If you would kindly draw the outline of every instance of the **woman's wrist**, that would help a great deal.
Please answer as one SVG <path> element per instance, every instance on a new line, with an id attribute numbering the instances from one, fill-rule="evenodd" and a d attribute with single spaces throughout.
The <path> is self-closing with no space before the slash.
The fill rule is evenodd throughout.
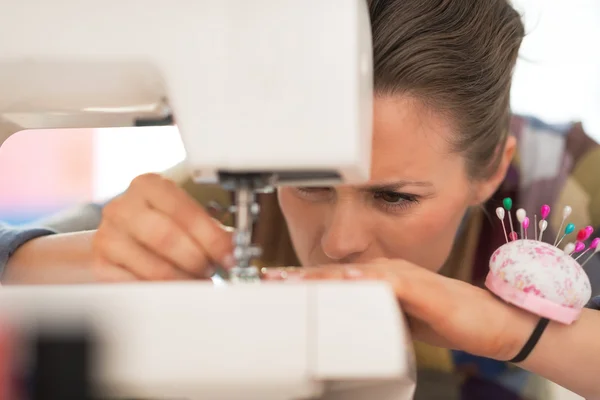
<path id="1" fill-rule="evenodd" d="M 527 343 L 539 322 L 540 318 L 535 315 L 508 304 L 504 303 L 505 307 L 505 317 L 504 330 L 500 337 L 505 338 L 503 346 L 498 346 L 501 350 L 500 353 L 491 358 L 503 361 L 513 360 L 521 351 Z"/>

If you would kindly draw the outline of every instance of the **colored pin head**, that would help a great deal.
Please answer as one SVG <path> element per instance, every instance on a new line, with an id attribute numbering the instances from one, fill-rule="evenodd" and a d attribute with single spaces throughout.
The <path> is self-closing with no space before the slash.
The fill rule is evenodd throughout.
<path id="1" fill-rule="evenodd" d="M 583 242 L 579 241 L 577 241 L 575 245 L 574 253 L 578 253 L 584 250 L 585 248 L 585 244 Z"/>
<path id="2" fill-rule="evenodd" d="M 541 208 L 541 215 L 542 219 L 546 219 L 548 216 L 550 212 L 550 206 L 546 205 L 543 205 Z"/>
<path id="3" fill-rule="evenodd" d="M 529 218 L 527 217 L 525 217 L 522 222 L 522 224 L 524 229 L 528 229 L 530 222 Z"/>
<path id="4" fill-rule="evenodd" d="M 503 200 L 503 205 L 506 210 L 506 211 L 510 211 L 512 208 L 513 203 L 511 198 L 506 198 L 504 199 Z"/>
<path id="5" fill-rule="evenodd" d="M 600 236 L 599 238 L 595 238 L 591 243 L 589 248 L 593 250 L 597 249 L 599 244 L 600 244 Z"/>
<path id="6" fill-rule="evenodd" d="M 591 228 L 592 227 L 588 227 L 580 230 L 579 231 L 577 234 L 577 240 L 582 242 L 583 241 L 587 240 L 590 236 L 591 234 L 592 233 L 586 228 Z M 593 232 L 593 229 L 592 230 Z"/>
<path id="7" fill-rule="evenodd" d="M 588 231 L 588 235 L 586 239 L 586 240 L 593 234 L 594 230 L 595 229 L 591 226 L 587 226 L 585 229 L 587 233 Z"/>
<path id="8" fill-rule="evenodd" d="M 567 225 L 565 229 L 565 235 L 571 234 L 575 229 L 575 225 L 571 223 Z"/>

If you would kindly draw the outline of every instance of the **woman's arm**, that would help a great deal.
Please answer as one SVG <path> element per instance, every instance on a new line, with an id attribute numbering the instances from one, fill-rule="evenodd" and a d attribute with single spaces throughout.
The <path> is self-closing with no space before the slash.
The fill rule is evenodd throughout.
<path id="1" fill-rule="evenodd" d="M 526 360 L 518 366 L 542 376 L 556 383 L 589 399 L 595 399 L 600 398 L 600 311 L 585 309 L 582 313 L 579 320 L 571 325 L 567 326 L 551 322 L 546 329 L 535 348 Z"/>
<path id="2" fill-rule="evenodd" d="M 53 234 L 52 230 L 40 228 L 32 229 L 21 229 L 12 227 L 2 223 L 0 223 L 0 280 L 1 278 L 7 263 L 10 258 L 17 249 L 25 243 L 36 238 Z"/>
<path id="3" fill-rule="evenodd" d="M 0 260 L 0 273 L 2 265 L 6 262 L 1 280 L 2 284 L 47 284 L 70 283 L 82 283 L 93 282 L 93 277 L 91 273 L 92 251 L 92 238 L 95 231 L 64 234 L 51 234 L 47 232 L 45 236 L 39 235 L 32 239 L 32 234 L 36 232 L 43 233 L 38 230 L 23 230 L 20 237 L 15 236 L 12 242 L 0 243 L 0 252 L 6 255 L 6 260 Z M 3 231 L 8 238 L 8 230 Z"/>

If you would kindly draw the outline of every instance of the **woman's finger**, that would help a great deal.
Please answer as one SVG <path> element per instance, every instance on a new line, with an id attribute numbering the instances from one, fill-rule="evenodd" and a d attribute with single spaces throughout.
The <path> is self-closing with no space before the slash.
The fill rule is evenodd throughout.
<path id="1" fill-rule="evenodd" d="M 303 268 L 292 273 L 287 273 L 288 277 L 298 277 L 305 280 L 379 280 L 388 282 L 392 287 L 399 301 L 407 313 L 421 316 L 425 321 L 430 322 L 443 317 L 452 309 L 455 300 L 449 293 L 448 286 L 460 283 L 404 261 L 398 260 L 381 260 L 370 264 L 352 265 L 338 265 Z"/>
<path id="2" fill-rule="evenodd" d="M 190 238 L 187 233 L 166 216 L 155 210 L 151 209 L 147 209 L 142 212 L 137 212 L 132 211 L 130 220 L 127 226 L 130 233 L 140 244 L 162 258 L 186 272 L 199 278 L 205 277 L 207 267 L 209 263 L 204 249 Z"/>
<path id="3" fill-rule="evenodd" d="M 114 266 L 118 266 L 128 271 L 134 275 L 139 279 L 146 280 L 175 280 L 194 279 L 193 275 L 178 268 L 147 249 L 139 243 L 126 234 L 121 232 L 113 226 L 107 221 L 103 221 L 94 238 L 94 246 L 101 259 Z"/>
<path id="4" fill-rule="evenodd" d="M 172 182 L 156 174 L 145 174 L 133 180 L 128 190 L 132 196 L 140 199 L 142 203 L 146 203 L 152 208 L 165 215 L 189 235 L 191 239 L 203 249 L 211 260 L 227 268 L 234 266 L 232 236 L 197 203 L 184 191 Z"/>
<path id="5" fill-rule="evenodd" d="M 96 279 L 101 282 L 113 283 L 120 282 L 134 282 L 139 280 L 134 274 L 130 272 L 123 268 L 113 264 L 103 259 L 99 259 L 95 261 L 93 268 L 94 274 Z"/>

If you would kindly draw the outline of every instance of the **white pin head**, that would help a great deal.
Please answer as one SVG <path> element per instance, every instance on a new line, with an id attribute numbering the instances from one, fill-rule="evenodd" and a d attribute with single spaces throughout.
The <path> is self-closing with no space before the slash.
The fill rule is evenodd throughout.
<path id="1" fill-rule="evenodd" d="M 518 219 L 519 223 L 523 223 L 526 217 L 526 211 L 523 209 L 521 208 L 516 211 L 517 221 Z"/>
<path id="2" fill-rule="evenodd" d="M 565 206 L 563 210 L 563 219 L 564 219 L 568 218 L 571 214 L 572 212 L 572 208 L 569 206 Z"/>
<path id="3" fill-rule="evenodd" d="M 565 255 L 570 255 L 574 252 L 576 245 L 573 243 L 567 243 L 569 244 L 565 245 L 564 250 Z"/>
<path id="4" fill-rule="evenodd" d="M 505 211 L 504 208 L 500 207 L 499 206 L 496 210 L 496 214 L 497 216 L 500 220 L 504 220 L 505 215 Z"/>
<path id="5" fill-rule="evenodd" d="M 539 221 L 539 228 L 541 232 L 545 231 L 547 229 L 548 223 L 546 220 L 543 220 Z"/>

